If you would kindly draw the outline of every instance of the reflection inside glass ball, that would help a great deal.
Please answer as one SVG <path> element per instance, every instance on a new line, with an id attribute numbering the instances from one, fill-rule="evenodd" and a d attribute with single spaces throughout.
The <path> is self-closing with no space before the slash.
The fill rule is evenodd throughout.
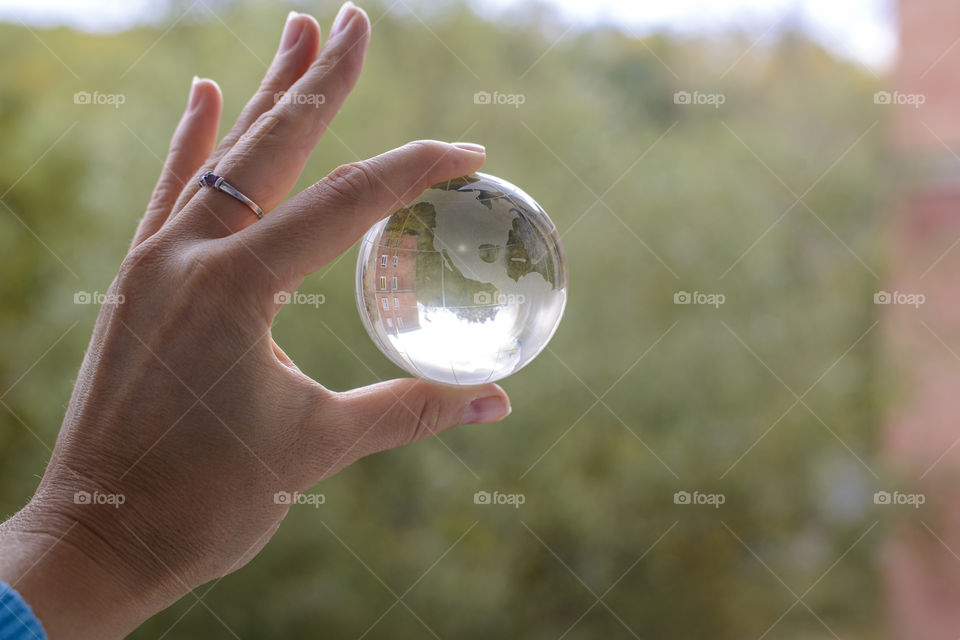
<path id="1" fill-rule="evenodd" d="M 505 180 L 479 173 L 432 186 L 411 203 L 371 228 L 362 240 L 357 265 L 357 303 L 363 323 L 373 340 L 391 361 L 415 376 L 449 384 L 470 385 L 498 380 L 522 368 L 544 348 L 559 324 L 566 301 L 567 273 L 564 253 L 556 229 L 544 210 L 528 195 Z"/>

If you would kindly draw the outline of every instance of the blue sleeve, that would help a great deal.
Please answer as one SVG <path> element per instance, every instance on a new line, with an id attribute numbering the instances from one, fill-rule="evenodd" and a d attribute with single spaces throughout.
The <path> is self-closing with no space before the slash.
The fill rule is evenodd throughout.
<path id="1" fill-rule="evenodd" d="M 0 640 L 47 640 L 47 636 L 41 624 L 20 594 L 7 584 L 0 582 Z"/>

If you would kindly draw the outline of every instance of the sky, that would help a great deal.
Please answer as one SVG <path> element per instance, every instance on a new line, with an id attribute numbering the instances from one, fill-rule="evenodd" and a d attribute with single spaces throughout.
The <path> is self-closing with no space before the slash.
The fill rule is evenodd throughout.
<path id="1" fill-rule="evenodd" d="M 656 31 L 667 31 L 680 34 L 709 33 L 733 28 L 747 30 L 760 41 L 774 37 L 785 25 L 800 26 L 814 39 L 839 56 L 857 61 L 878 70 L 887 69 L 895 59 L 897 43 L 895 0 L 673 0 L 665 1 L 635 0 L 545 0 L 545 4 L 553 5 L 566 20 L 578 25 L 613 24 L 634 35 L 643 36 Z M 161 0 L 0 0 L 0 20 L 16 23 L 22 22 L 34 27 L 65 25 L 92 31 L 112 31 L 164 18 L 167 4 Z M 521 4 L 526 0 L 469 0 L 483 14 L 496 14 Z M 431 0 L 416 0 L 415 5 L 429 4 Z"/>

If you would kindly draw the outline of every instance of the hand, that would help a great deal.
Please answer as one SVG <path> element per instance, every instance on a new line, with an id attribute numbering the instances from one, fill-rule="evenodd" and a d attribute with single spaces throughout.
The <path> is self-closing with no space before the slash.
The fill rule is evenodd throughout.
<path id="1" fill-rule="evenodd" d="M 416 441 L 457 424 L 498 420 L 509 414 L 509 399 L 496 384 L 457 389 L 404 378 L 337 394 L 305 376 L 272 339 L 270 326 L 280 308 L 274 292 L 295 290 L 305 277 L 351 246 L 369 226 L 418 195 L 426 186 L 478 170 L 485 160 L 482 147 L 418 141 L 366 161 L 345 165 L 281 205 L 313 148 L 358 79 L 371 31 L 366 13 L 347 2 L 321 51 L 319 26 L 311 16 L 291 13 L 277 54 L 260 87 L 220 145 L 214 150 L 222 99 L 215 82 L 195 80 L 161 177 L 125 259 L 101 309 L 51 461 L 32 501 L 0 529 L 0 577 L 20 590 L 53 637 L 102 638 L 121 636 L 198 585 L 242 567 L 267 543 L 288 511 L 288 504 L 275 504 L 274 493 L 302 491 L 366 455 Z M 214 189 L 198 187 L 195 178 L 203 169 L 216 171 L 270 213 L 260 222 L 244 204 Z M 289 91 L 293 99 L 274 101 L 278 91 Z M 323 94 L 324 101 L 295 98 Z M 74 499 L 89 494 L 85 505 Z"/>

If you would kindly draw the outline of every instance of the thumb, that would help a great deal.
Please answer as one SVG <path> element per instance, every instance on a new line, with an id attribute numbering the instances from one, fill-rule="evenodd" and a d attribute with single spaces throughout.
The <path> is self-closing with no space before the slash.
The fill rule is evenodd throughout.
<path id="1" fill-rule="evenodd" d="M 278 207 L 262 220 L 232 237 L 261 264 L 269 266 L 269 273 L 301 278 L 321 268 L 352 245 L 375 223 L 411 201 L 431 185 L 477 171 L 484 164 L 485 154 L 482 147 L 469 143 L 448 144 L 436 141 L 420 140 L 369 159 L 340 166 L 327 176 Z"/>
<path id="2" fill-rule="evenodd" d="M 467 387 L 444 386 L 417 379 L 396 379 L 336 394 L 331 404 L 342 428 L 339 433 L 346 441 L 343 466 L 363 456 L 425 439 L 459 424 L 484 423 L 498 421 L 508 416 L 511 410 L 508 396 L 502 388 L 495 384 Z"/>

